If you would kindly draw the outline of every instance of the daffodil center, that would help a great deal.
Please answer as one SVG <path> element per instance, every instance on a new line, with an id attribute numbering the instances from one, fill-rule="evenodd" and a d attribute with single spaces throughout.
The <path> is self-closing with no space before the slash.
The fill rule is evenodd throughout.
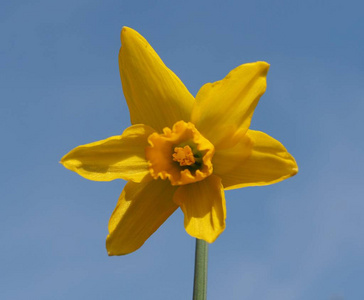
<path id="1" fill-rule="evenodd" d="M 168 128 L 164 128 L 162 133 L 153 133 L 147 138 L 150 146 L 146 147 L 146 157 L 149 163 L 149 169 L 150 173 L 154 179 L 169 179 L 172 185 L 182 185 L 200 181 L 212 174 L 213 169 L 211 160 L 214 153 L 214 146 L 205 138 L 201 135 L 192 123 L 183 121 L 179 121 L 174 124 L 172 129 Z"/>
<path id="2" fill-rule="evenodd" d="M 173 159 L 174 161 L 178 162 L 180 166 L 190 166 L 194 164 L 195 162 L 195 160 L 191 147 L 187 145 L 183 147 L 176 147 L 174 148 Z"/>

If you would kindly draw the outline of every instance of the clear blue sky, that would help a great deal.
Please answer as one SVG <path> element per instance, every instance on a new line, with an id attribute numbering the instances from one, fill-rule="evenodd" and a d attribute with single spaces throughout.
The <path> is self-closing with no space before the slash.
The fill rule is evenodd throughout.
<path id="1" fill-rule="evenodd" d="M 1 133 L 0 266 L 0 299 L 191 299 L 195 240 L 184 231 L 182 214 L 179 210 L 135 253 L 121 257 L 108 257 L 105 248 L 108 220 L 125 182 L 121 180 L 103 183 L 88 181 L 62 167 L 58 162 L 63 155 L 76 146 L 120 134 L 130 123 L 128 111 L 122 91 L 117 60 L 122 25 L 134 28 L 148 40 L 164 61 L 181 79 L 194 95 L 204 83 L 222 79 L 231 69 L 243 63 L 263 60 L 271 63 L 266 94 L 262 97 L 254 115 L 252 128 L 266 132 L 282 142 L 297 160 L 300 170 L 297 176 L 272 186 L 227 191 L 227 229 L 210 248 L 208 297 L 212 300 L 226 299 L 313 300 L 364 299 L 363 279 L 364 269 L 364 195 L 363 150 L 364 74 L 363 1 L 152 1 L 23 1 L 2 1 L 0 13 L 0 129 Z"/>

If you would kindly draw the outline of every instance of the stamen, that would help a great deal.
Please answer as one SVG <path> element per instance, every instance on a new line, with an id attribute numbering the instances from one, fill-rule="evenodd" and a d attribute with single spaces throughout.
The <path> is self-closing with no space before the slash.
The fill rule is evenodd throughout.
<path id="1" fill-rule="evenodd" d="M 174 149 L 173 160 L 179 163 L 181 167 L 182 166 L 189 166 L 194 164 L 195 163 L 195 159 L 191 148 L 187 145 L 182 148 L 183 147 L 175 147 Z"/>

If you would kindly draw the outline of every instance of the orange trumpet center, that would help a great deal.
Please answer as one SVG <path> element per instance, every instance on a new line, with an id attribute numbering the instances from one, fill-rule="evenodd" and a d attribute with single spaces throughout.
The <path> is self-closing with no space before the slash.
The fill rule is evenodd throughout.
<path id="1" fill-rule="evenodd" d="M 164 128 L 162 134 L 154 133 L 147 138 L 150 145 L 146 149 L 146 157 L 149 162 L 149 169 L 150 173 L 154 179 L 169 179 L 172 185 L 183 185 L 199 181 L 211 175 L 213 170 L 211 160 L 214 153 L 214 147 L 206 138 L 202 136 L 192 123 L 188 122 L 180 121 L 174 124 L 172 129 L 168 128 Z"/>

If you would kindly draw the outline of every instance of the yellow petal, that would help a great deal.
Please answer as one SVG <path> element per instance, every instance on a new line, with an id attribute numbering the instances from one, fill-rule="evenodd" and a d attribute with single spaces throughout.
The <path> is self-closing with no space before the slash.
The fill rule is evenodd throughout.
<path id="1" fill-rule="evenodd" d="M 298 167 L 295 160 L 287 151 L 281 143 L 263 132 L 248 130 L 247 135 L 253 143 L 253 147 L 250 157 L 242 163 L 237 165 L 234 169 L 229 171 L 224 174 L 218 174 L 222 179 L 222 183 L 225 189 L 232 189 L 250 186 L 256 186 L 272 184 L 278 182 L 295 175 L 298 171 Z M 230 160 L 227 156 L 225 160 Z"/>
<path id="2" fill-rule="evenodd" d="M 109 234 L 106 241 L 107 250 L 109 255 L 122 255 L 130 253 L 141 247 L 144 243 L 165 221 L 178 207 L 172 200 L 176 187 L 171 186 L 168 180 L 151 180 L 146 182 L 138 183 L 128 182 L 125 187 L 119 199 L 116 207 L 109 221 Z"/>
<path id="3" fill-rule="evenodd" d="M 212 160 L 213 169 L 213 173 L 220 176 L 229 172 L 234 169 L 248 159 L 251 154 L 253 146 L 252 140 L 246 135 L 241 138 L 241 139 L 237 144 L 232 147 L 228 148 L 221 148 L 216 151 L 214 156 Z"/>
<path id="4" fill-rule="evenodd" d="M 205 240 L 205 241 L 210 243 L 214 242 L 219 235 L 224 231 L 225 227 L 226 211 L 226 207 L 223 187 L 219 177 L 212 175 L 202 181 L 178 187 L 173 199 L 181 208 L 184 214 L 184 225 L 187 233 L 196 238 Z"/>
<path id="5" fill-rule="evenodd" d="M 230 147 L 236 143 L 242 138 L 249 127 L 253 113 L 259 99 L 266 89 L 266 76 L 269 68 L 269 64 L 262 62 L 256 62 L 242 65 L 231 71 L 223 80 L 212 83 L 205 84 L 200 90 L 197 95 L 191 118 L 191 122 L 195 124 L 197 129 L 209 140 L 214 144 L 216 149 Z"/>
<path id="6" fill-rule="evenodd" d="M 166 66 L 146 40 L 141 35 L 131 28 L 123 27 L 121 34 L 121 40 L 122 46 L 119 53 L 119 63 L 120 73 L 124 94 L 130 111 L 131 121 L 132 124 L 142 123 L 150 126 L 161 133 L 164 127 L 171 128 L 175 122 L 182 120 L 189 121 L 194 101 L 194 98 L 176 75 L 170 70 Z"/>
<path id="7" fill-rule="evenodd" d="M 149 165 L 145 158 L 145 149 L 148 144 L 147 137 L 155 131 L 147 126 L 141 124 L 128 127 L 121 136 L 114 136 L 107 139 L 95 142 L 77 147 L 71 151 L 62 158 L 61 163 L 67 168 L 90 180 L 101 181 L 110 181 L 118 178 L 140 182 L 149 172 Z"/>

